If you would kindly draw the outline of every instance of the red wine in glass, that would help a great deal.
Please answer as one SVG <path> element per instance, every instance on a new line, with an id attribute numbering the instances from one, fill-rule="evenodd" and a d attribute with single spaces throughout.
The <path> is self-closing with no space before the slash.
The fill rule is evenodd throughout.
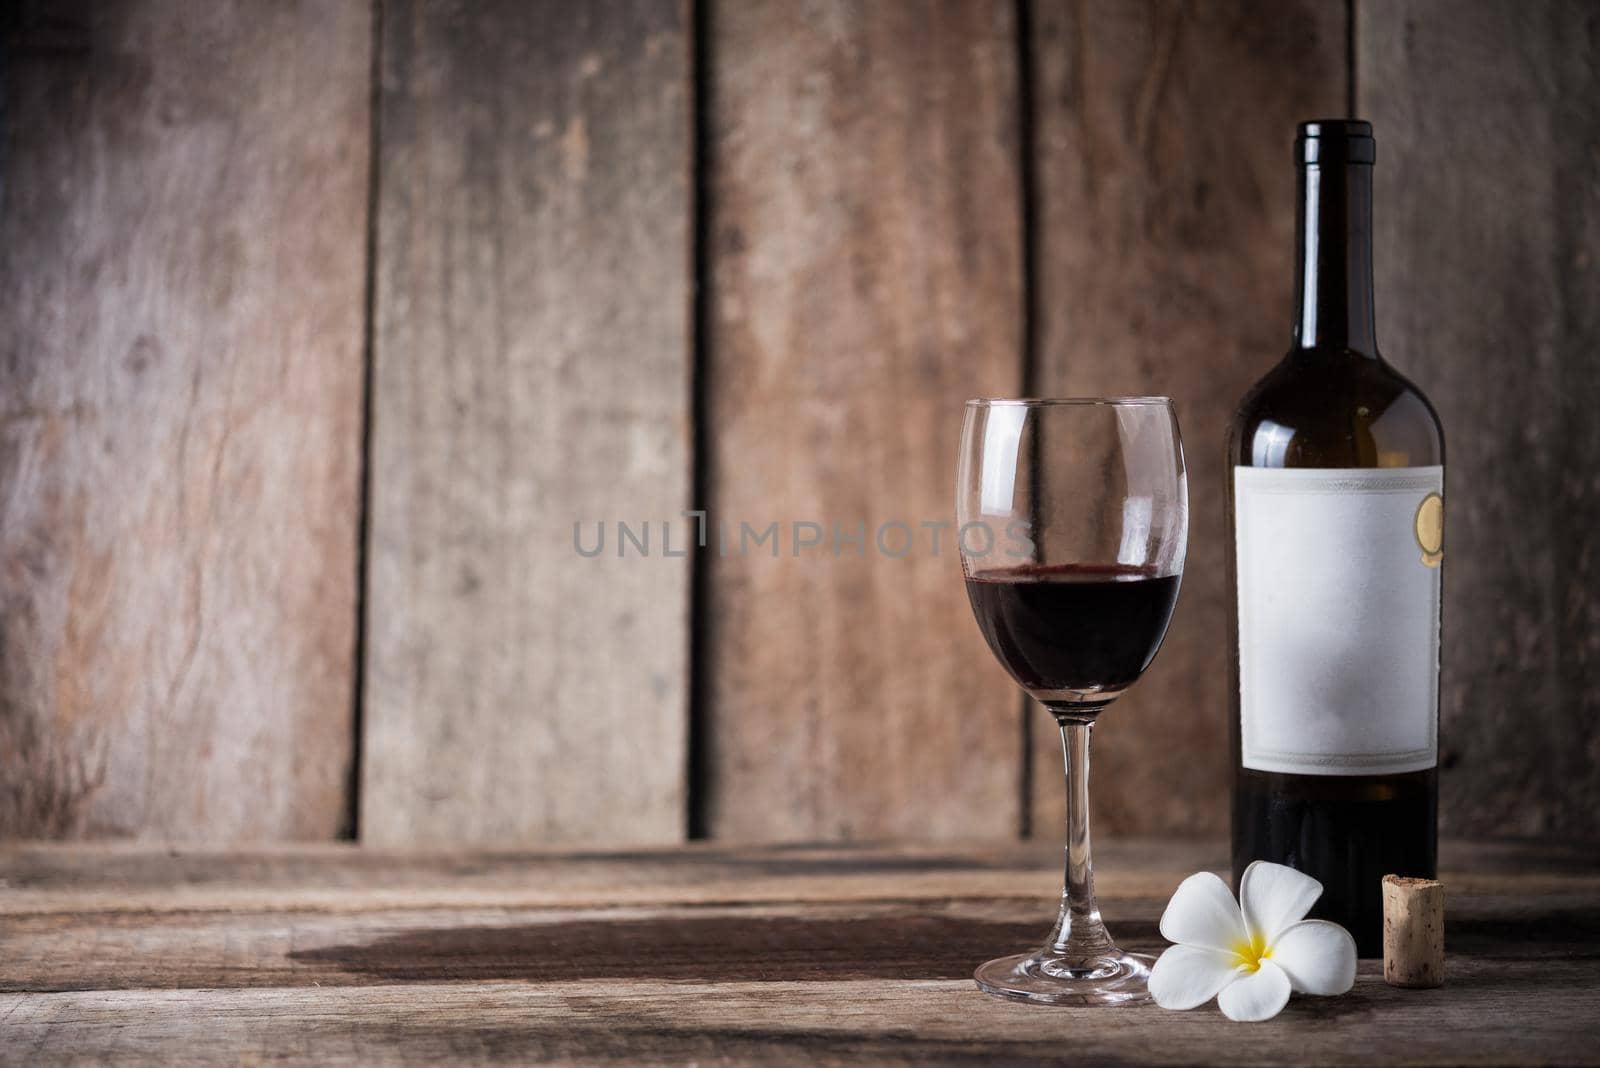
<path id="1" fill-rule="evenodd" d="M 966 589 L 978 624 L 994 654 L 1015 680 L 1035 698 L 1048 704 L 1102 707 L 1135 682 L 1153 659 L 1162 642 L 1176 604 L 1180 575 L 1161 575 L 1141 566 L 1060 564 L 987 569 L 966 576 Z"/>

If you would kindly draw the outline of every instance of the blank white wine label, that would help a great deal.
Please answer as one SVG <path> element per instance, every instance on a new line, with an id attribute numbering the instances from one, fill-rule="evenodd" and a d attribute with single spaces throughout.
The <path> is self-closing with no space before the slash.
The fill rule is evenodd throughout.
<path id="1" fill-rule="evenodd" d="M 1430 768 L 1437 764 L 1438 675 L 1442 537 L 1442 466 L 1376 469 L 1234 468 L 1242 763 L 1254 770 L 1309 775 L 1389 774 Z"/>

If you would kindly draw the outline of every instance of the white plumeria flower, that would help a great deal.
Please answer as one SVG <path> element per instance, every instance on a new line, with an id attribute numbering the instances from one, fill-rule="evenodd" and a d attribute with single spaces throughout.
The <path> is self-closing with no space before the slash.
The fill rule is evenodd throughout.
<path id="1" fill-rule="evenodd" d="M 1149 988 L 1158 1006 L 1187 1011 L 1216 997 L 1222 1013 L 1234 1021 L 1249 1022 L 1268 1020 L 1284 1008 L 1292 992 L 1336 996 L 1352 989 L 1356 971 L 1356 948 L 1352 937 L 1343 927 L 1327 921 L 1303 919 L 1324 888 L 1316 879 L 1288 867 L 1258 860 L 1247 867 L 1240 884 L 1240 903 L 1236 903 L 1225 882 L 1212 872 L 1200 872 L 1182 881 L 1160 920 L 1160 933 L 1174 944 L 1161 955 L 1150 975 Z"/>

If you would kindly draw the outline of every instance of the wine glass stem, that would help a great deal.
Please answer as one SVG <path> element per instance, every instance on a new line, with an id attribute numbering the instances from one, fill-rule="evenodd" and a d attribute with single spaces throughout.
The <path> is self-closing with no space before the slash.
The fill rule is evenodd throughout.
<path id="1" fill-rule="evenodd" d="M 1056 955 L 1092 968 L 1092 960 L 1116 949 L 1102 922 L 1095 897 L 1090 840 L 1088 781 L 1091 721 L 1059 718 L 1065 764 L 1067 796 L 1067 834 L 1064 888 L 1059 916 L 1051 937 L 1050 950 Z"/>

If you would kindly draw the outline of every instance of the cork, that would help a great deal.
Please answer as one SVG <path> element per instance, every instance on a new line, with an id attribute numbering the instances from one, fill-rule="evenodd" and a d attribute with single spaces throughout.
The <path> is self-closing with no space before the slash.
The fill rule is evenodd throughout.
<path id="1" fill-rule="evenodd" d="M 1442 884 L 1434 880 L 1396 876 L 1391 874 L 1382 879 L 1384 979 L 1391 986 L 1410 988 L 1431 988 L 1441 986 L 1443 981 L 1444 949 L 1443 911 L 1444 893 Z"/>

